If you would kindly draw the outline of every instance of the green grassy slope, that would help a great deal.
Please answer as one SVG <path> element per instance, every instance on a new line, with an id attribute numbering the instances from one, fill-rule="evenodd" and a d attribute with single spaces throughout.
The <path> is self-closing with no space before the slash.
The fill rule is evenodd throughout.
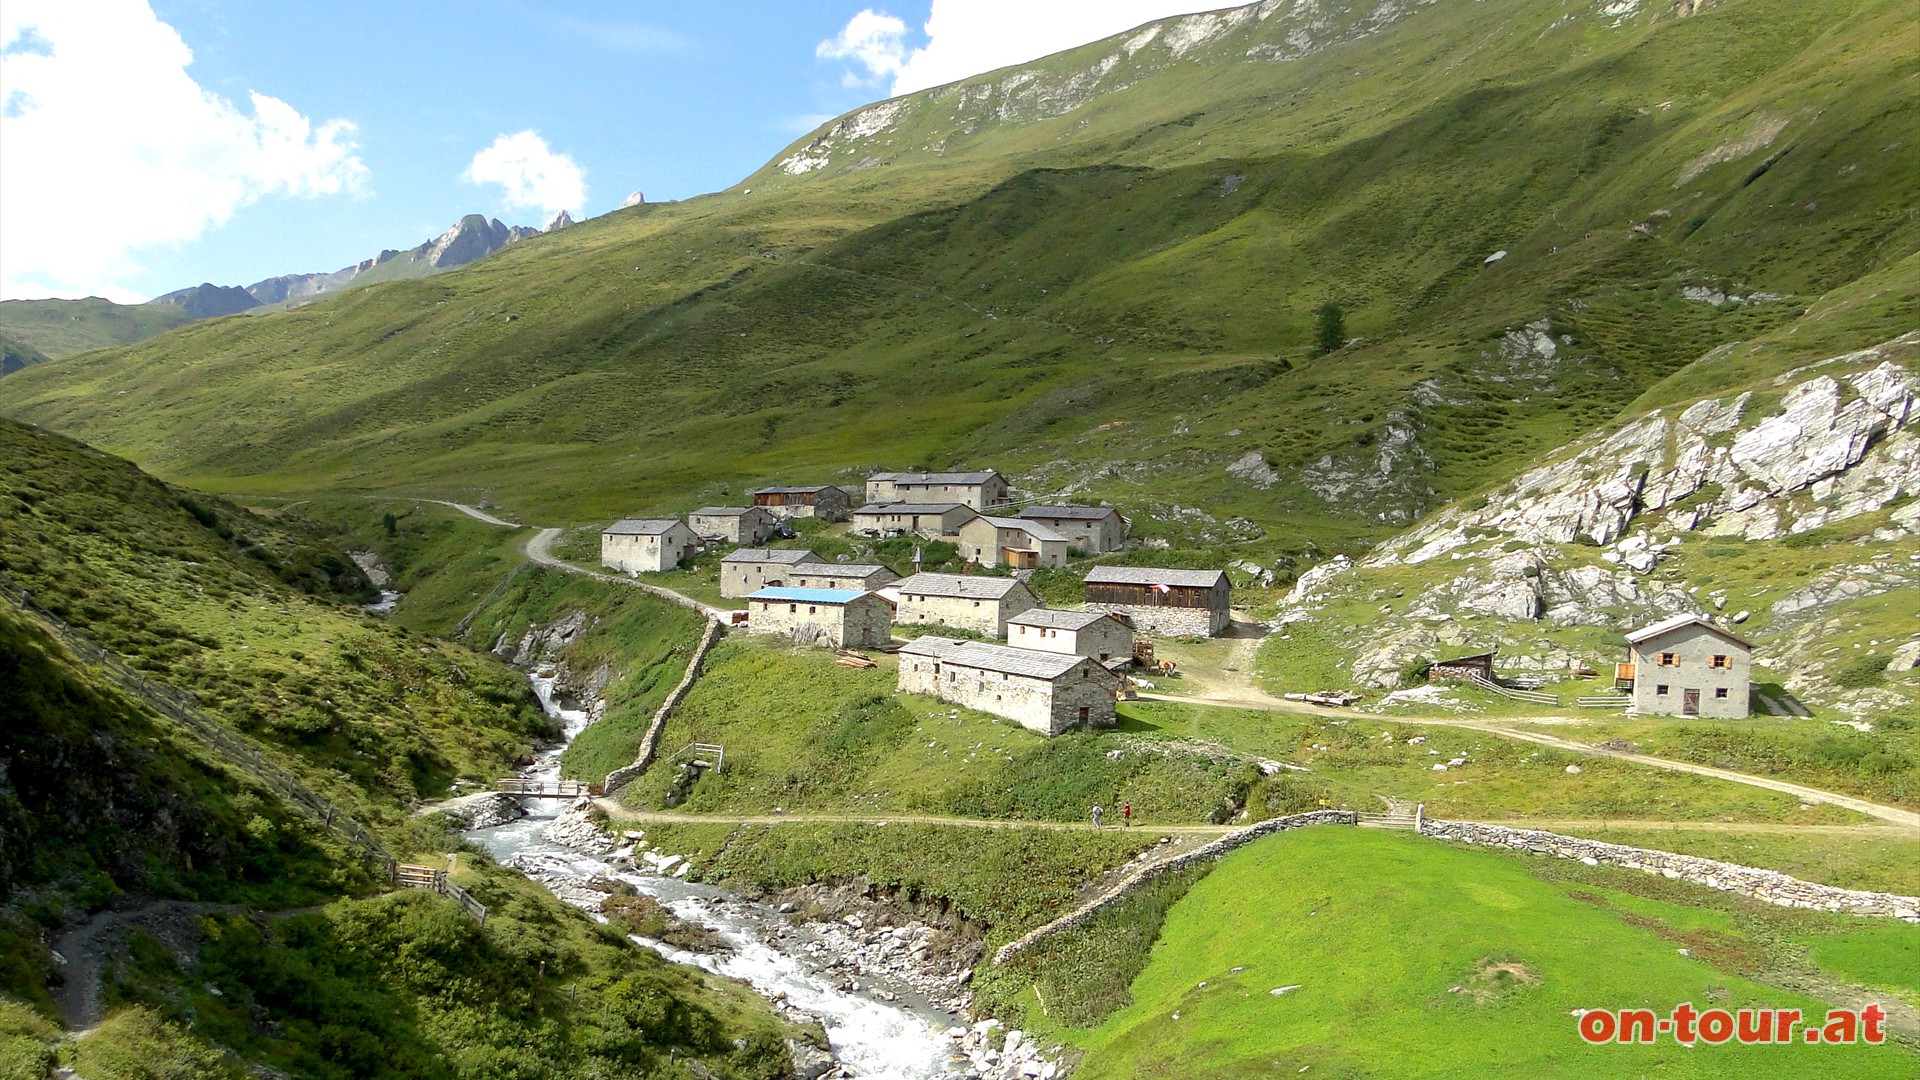
<path id="1" fill-rule="evenodd" d="M 80 300 L 0 300 L 0 329 L 10 344 L 17 343 L 47 359 L 59 359 L 98 349 L 127 345 L 143 341 L 191 321 L 180 306 L 169 304 L 117 304 L 95 296 Z"/>
<path id="2" fill-rule="evenodd" d="M 1272 533 L 1336 542 L 1412 516 L 1437 496 L 1473 490 L 1617 411 L 1714 345 L 1796 327 L 1799 310 L 1920 248 L 1920 227 L 1898 213 L 1920 171 L 1909 100 L 1913 28 L 1890 0 L 1831 5 L 1731 0 L 1684 19 L 1642 13 L 1617 25 L 1546 0 L 1429 5 L 1378 31 L 1288 61 L 1252 61 L 1247 50 L 1283 41 L 1291 23 L 1246 24 L 1174 58 L 1145 49 L 1074 109 L 1043 117 L 1010 106 L 976 118 L 950 88 L 909 97 L 874 135 L 837 142 L 828 166 L 797 176 L 770 168 L 722 195 L 616 213 L 433 279 L 376 286 L 290 313 L 195 326 L 114 355 L 40 365 L 0 385 L 0 408 L 98 440 L 169 475 L 232 491 L 350 488 L 477 494 L 555 522 L 692 505 L 700 489 L 780 477 L 834 479 L 865 466 L 989 461 L 1025 473 L 1033 486 L 1248 517 Z M 1345 307 L 1355 343 L 1334 357 L 1311 357 L 1312 311 L 1330 299 Z M 1550 364 L 1501 357 L 1502 332 L 1544 318 L 1561 344 Z M 1680 299 L 1690 284 L 1769 291 L 1779 301 L 1716 307 Z M 1070 80 L 1117 47 L 1103 43 L 1033 64 L 1034 75 Z M 1224 465 L 1255 451 L 1282 473 L 1270 489 L 1227 476 Z"/>
<path id="3" fill-rule="evenodd" d="M 1914 1050 L 1899 1046 L 1676 1046 L 1669 1038 L 1651 1046 L 1587 1046 L 1575 1033 L 1575 1009 L 1649 1008 L 1663 1016 L 1675 1005 L 1795 1008 L 1825 1018 L 1825 1003 L 1765 984 L 1770 936 L 1828 939 L 1838 967 L 1854 930 L 1880 935 L 1880 947 L 1912 948 L 1920 928 L 1844 920 L 1809 920 L 1698 909 L 1644 895 L 1643 883 L 1602 874 L 1592 881 L 1531 862 L 1394 834 L 1318 828 L 1271 839 L 1234 854 L 1170 910 L 1153 957 L 1130 987 L 1131 1004 L 1095 1028 L 1061 1033 L 1089 1050 L 1078 1076 L 1125 1077 L 1327 1075 L 1343 1077 L 1477 1077 L 1496 1073 L 1537 1077 L 1680 1076 L 1897 1077 L 1913 1074 Z"/>
<path id="4" fill-rule="evenodd" d="M 456 776 L 490 779 L 547 729 L 518 675 L 483 653 L 408 635 L 364 614 L 354 602 L 371 594 L 362 574 L 336 549 L 292 518 L 273 523 L 215 498 L 166 486 L 128 464 L 53 434 L 0 421 L 0 571 L 36 603 L 152 676 L 197 698 L 202 709 L 265 745 L 318 790 L 378 818 L 398 818 L 417 800 L 440 797 Z"/>

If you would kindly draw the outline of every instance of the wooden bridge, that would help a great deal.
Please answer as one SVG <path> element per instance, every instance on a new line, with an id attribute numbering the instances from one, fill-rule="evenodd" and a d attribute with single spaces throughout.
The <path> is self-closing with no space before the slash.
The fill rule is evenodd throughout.
<path id="1" fill-rule="evenodd" d="M 578 781 L 564 780 L 536 780 L 520 777 L 509 777 L 496 780 L 496 791 L 507 794 L 531 798 L 575 798 L 595 794 L 592 790 L 593 785 Z"/>

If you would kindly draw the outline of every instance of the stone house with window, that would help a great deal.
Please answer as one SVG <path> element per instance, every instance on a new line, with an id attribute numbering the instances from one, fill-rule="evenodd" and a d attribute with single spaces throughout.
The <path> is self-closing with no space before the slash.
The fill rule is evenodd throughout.
<path id="1" fill-rule="evenodd" d="M 1037 521 L 1009 517 L 977 516 L 960 525 L 957 542 L 963 558 L 983 566 L 1022 569 L 1065 566 L 1069 544 L 1066 536 Z"/>
<path id="2" fill-rule="evenodd" d="M 956 640 L 928 634 L 900 649 L 898 687 L 903 692 L 925 694 L 1009 719 L 1050 737 L 1074 727 L 1106 727 L 1115 724 L 1118 677 L 1094 660 L 1083 656 L 1008 647 L 1000 644 Z"/>
<path id="3" fill-rule="evenodd" d="M 698 536 L 709 542 L 751 546 L 761 543 L 773 534 L 776 518 L 765 509 L 755 506 L 743 507 L 703 507 L 689 515 L 688 525 Z"/>
<path id="4" fill-rule="evenodd" d="M 1072 505 L 1041 505 L 1029 507 L 1019 512 L 1018 517 L 1040 523 L 1065 536 L 1071 547 L 1086 555 L 1120 550 L 1125 545 L 1127 523 L 1115 508 Z"/>
<path id="5" fill-rule="evenodd" d="M 1138 630 L 1174 636 L 1214 636 L 1230 624 L 1230 585 L 1224 571 L 1121 566 L 1101 566 L 1091 569 L 1085 578 L 1087 597 L 1085 610 L 1110 612 L 1127 616 Z"/>
<path id="6" fill-rule="evenodd" d="M 1103 663 L 1118 658 L 1132 659 L 1133 630 L 1118 616 L 1107 612 L 1054 610 L 1035 607 L 1008 620 L 1006 637 L 1009 646 L 1089 657 Z"/>
<path id="7" fill-rule="evenodd" d="M 828 522 L 845 520 L 851 509 L 851 499 L 845 490 L 831 484 L 808 487 L 787 487 L 781 486 L 756 489 L 749 493 L 754 505 L 763 509 L 777 518 L 817 517 Z"/>
<path id="8" fill-rule="evenodd" d="M 973 508 L 958 502 L 925 503 L 903 502 L 868 504 L 853 513 L 851 531 L 860 535 L 879 537 L 894 535 L 915 535 L 931 539 L 951 539 L 956 537 L 961 526 L 979 514 Z"/>
<path id="9" fill-rule="evenodd" d="M 867 503 L 902 502 L 938 503 L 957 502 L 978 511 L 1009 503 L 1012 489 L 1003 476 L 993 469 L 967 472 L 884 472 L 870 475 L 866 487 Z"/>
<path id="10" fill-rule="evenodd" d="M 800 587 L 877 590 L 899 581 L 901 576 L 884 565 L 846 563 L 812 562 L 794 568 L 792 579 L 787 584 Z"/>
<path id="11" fill-rule="evenodd" d="M 1631 681 L 1631 709 L 1634 713 L 1715 718 L 1744 718 L 1750 714 L 1751 644 L 1699 615 L 1679 615 L 1627 633 L 1629 671 L 1623 664 L 1620 682 Z"/>
<path id="12" fill-rule="evenodd" d="M 659 572 L 673 569 L 700 550 L 699 537 L 683 523 L 674 519 L 623 519 L 603 529 L 601 561 L 604 567 L 627 573 Z"/>
<path id="13" fill-rule="evenodd" d="M 802 645 L 837 648 L 879 647 L 890 644 L 893 606 L 878 594 L 847 590 L 777 587 L 764 589 L 748 596 L 748 633 L 787 636 Z"/>
<path id="14" fill-rule="evenodd" d="M 732 598 L 746 597 L 764 588 L 802 584 L 791 579 L 798 567 L 819 561 L 812 551 L 804 550 L 739 548 L 722 557 L 720 568 L 720 592 L 723 597 Z"/>
<path id="15" fill-rule="evenodd" d="M 1024 583 L 1014 578 L 921 573 L 902 580 L 890 588 L 899 594 L 896 621 L 903 624 L 932 624 L 968 630 L 998 638 L 1004 638 L 1008 619 L 1038 606 L 1038 601 Z"/>

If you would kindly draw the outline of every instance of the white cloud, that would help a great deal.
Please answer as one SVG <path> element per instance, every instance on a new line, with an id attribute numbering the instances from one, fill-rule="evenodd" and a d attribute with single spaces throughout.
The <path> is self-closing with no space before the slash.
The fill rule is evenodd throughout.
<path id="1" fill-rule="evenodd" d="M 541 209 L 551 214 L 563 210 L 579 213 L 586 199 L 585 172 L 569 155 L 555 153 L 536 131 L 530 129 L 509 135 L 500 134 L 490 146 L 476 154 L 460 179 L 475 184 L 498 183 L 505 189 L 505 202 L 510 207 Z"/>
<path id="2" fill-rule="evenodd" d="M 882 80 L 898 76 L 909 57 L 904 41 L 907 30 L 906 22 L 896 17 L 864 8 L 851 19 L 838 35 L 816 45 L 816 57 L 823 59 L 846 59 L 866 70 L 864 75 L 849 66 L 844 80 L 848 86 L 878 85 Z"/>
<path id="3" fill-rule="evenodd" d="M 1025 62 L 1117 34 L 1156 19 L 1219 8 L 1219 0 L 933 0 L 924 28 L 925 45 L 909 49 L 906 44 L 907 27 L 899 18 L 869 9 L 857 13 L 837 37 L 821 42 L 815 52 L 820 59 L 846 59 L 863 70 L 848 69 L 848 85 L 877 85 L 891 79 L 890 93 L 895 96 L 959 80 L 997 68 Z"/>
<path id="4" fill-rule="evenodd" d="M 316 124 L 282 100 L 251 92 L 251 114 L 201 87 L 186 71 L 193 54 L 173 29 L 157 18 L 145 0 L 10 0 L 0 14 L 0 224 L 0 295 L 128 294 L 112 281 L 135 272 L 141 250 L 189 241 L 267 195 L 307 197 L 363 191 L 369 173 L 353 143 L 354 124 L 338 119 Z"/>

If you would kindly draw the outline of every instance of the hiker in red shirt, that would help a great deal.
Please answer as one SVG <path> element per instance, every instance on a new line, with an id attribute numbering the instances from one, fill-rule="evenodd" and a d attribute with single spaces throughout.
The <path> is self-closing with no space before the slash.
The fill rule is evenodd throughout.
<path id="1" fill-rule="evenodd" d="M 1131 811 L 1130 804 L 1123 804 L 1121 812 L 1122 812 L 1123 822 L 1124 826 L 1130 827 L 1131 821 Z"/>

